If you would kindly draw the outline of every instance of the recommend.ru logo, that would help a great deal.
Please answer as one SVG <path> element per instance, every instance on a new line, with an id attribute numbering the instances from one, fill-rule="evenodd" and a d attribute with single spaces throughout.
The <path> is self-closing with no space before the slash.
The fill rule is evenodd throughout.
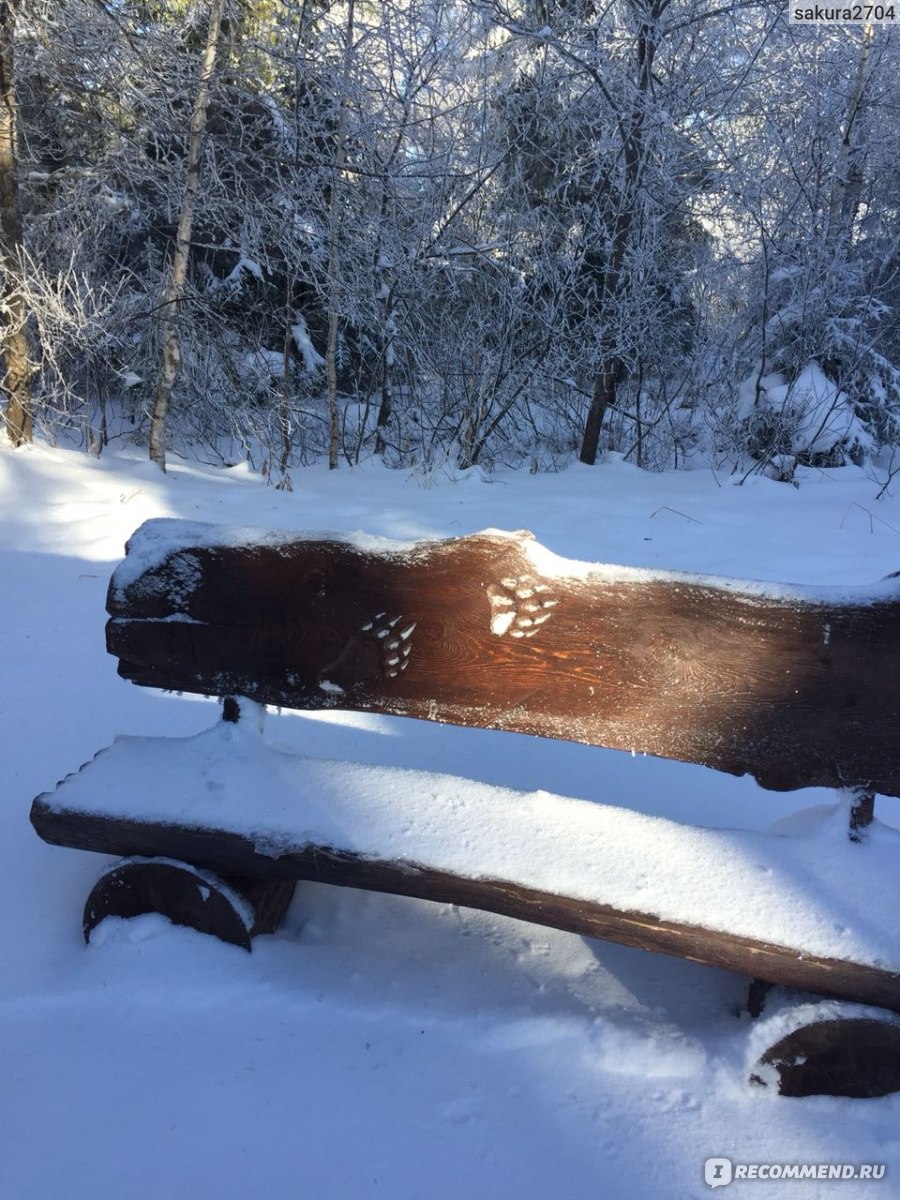
<path id="1" fill-rule="evenodd" d="M 711 1189 L 730 1184 L 734 1180 L 773 1180 L 790 1179 L 823 1180 L 882 1180 L 886 1173 L 886 1164 L 792 1163 L 734 1163 L 728 1158 L 717 1156 L 708 1158 L 704 1165 L 704 1180 Z"/>

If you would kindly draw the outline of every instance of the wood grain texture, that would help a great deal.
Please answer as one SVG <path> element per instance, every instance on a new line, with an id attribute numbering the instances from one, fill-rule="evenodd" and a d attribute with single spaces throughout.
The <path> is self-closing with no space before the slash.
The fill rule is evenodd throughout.
<path id="1" fill-rule="evenodd" d="M 900 586 L 854 604 L 759 595 L 751 586 L 685 578 L 613 579 L 601 572 L 541 573 L 527 536 L 483 535 L 422 544 L 409 551 L 374 553 L 335 541 L 301 541 L 278 545 L 209 545 L 180 549 L 126 586 L 110 585 L 107 646 L 120 660 L 120 673 L 139 684 L 214 695 L 241 694 L 261 702 L 300 708 L 347 708 L 554 737 L 708 765 L 733 774 L 751 773 L 764 787 L 785 790 L 806 786 L 852 786 L 900 796 Z"/>
<path id="2" fill-rule="evenodd" d="M 304 844 L 286 849 L 276 857 L 259 852 L 249 838 L 224 829 L 169 825 L 134 819 L 117 820 L 51 804 L 38 797 L 32 808 L 31 820 L 38 834 L 49 843 L 120 855 L 173 858 L 201 866 L 225 875 L 276 880 L 307 880 L 419 898 L 484 910 L 569 932 L 672 955 L 745 974 L 769 982 L 900 1011 L 900 975 L 875 966 L 807 955 L 801 947 L 786 947 L 593 902 L 587 902 L 498 879 L 471 878 L 406 862 L 368 859 L 327 846 Z"/>

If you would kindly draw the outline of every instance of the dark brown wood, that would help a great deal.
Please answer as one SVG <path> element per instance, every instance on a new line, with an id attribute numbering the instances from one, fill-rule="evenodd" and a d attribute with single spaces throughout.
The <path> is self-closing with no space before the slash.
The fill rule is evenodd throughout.
<path id="1" fill-rule="evenodd" d="M 694 762 L 735 774 L 751 773 L 765 787 L 784 790 L 805 786 L 859 786 L 873 792 L 900 796 L 900 584 L 882 584 L 876 598 L 860 589 L 858 602 L 824 600 L 811 588 L 788 600 L 756 593 L 752 585 L 586 569 L 551 557 L 528 543 L 530 535 L 481 535 L 376 553 L 336 541 L 290 541 L 260 545 L 219 545 L 207 531 L 205 543 L 179 549 L 135 579 L 114 576 L 108 598 L 107 648 L 120 658 L 120 674 L 143 685 L 210 694 L 242 693 L 257 701 L 301 708 L 350 708 L 543 735 Z"/>
<path id="2" fill-rule="evenodd" d="M 879 1097 L 900 1090 L 900 1025 L 895 1021 L 864 1018 L 837 1018 L 813 1023 L 792 1032 L 766 1051 L 750 1078 L 753 1083 L 766 1086 L 766 1067 L 777 1070 L 779 1094 L 785 1096 L 831 1095 L 858 1098 Z"/>
<path id="3" fill-rule="evenodd" d="M 582 935 L 667 954 L 735 971 L 766 981 L 900 1011 L 900 975 L 877 967 L 807 955 L 801 947 L 785 947 L 593 902 L 582 901 L 498 879 L 468 878 L 408 862 L 372 860 L 329 847 L 304 844 L 273 858 L 258 851 L 250 839 L 226 830 L 157 824 L 138 820 L 119 820 L 68 810 L 39 796 L 32 808 L 31 820 L 38 834 L 49 843 L 116 854 L 182 859 L 230 876 L 313 881 L 425 899 L 488 911 Z"/>
<path id="4" fill-rule="evenodd" d="M 86 942 L 99 922 L 110 916 L 128 918 L 148 913 L 159 913 L 176 924 L 184 925 L 250 951 L 253 937 L 276 930 L 290 902 L 295 886 L 294 881 L 234 877 L 223 878 L 189 863 L 155 858 L 130 859 L 114 864 L 101 875 L 88 897 L 83 914 L 83 930 Z"/>
<path id="5" fill-rule="evenodd" d="M 747 997 L 747 1013 L 753 1018 L 759 1017 L 763 1012 L 768 994 L 773 984 L 761 979 L 755 978 L 749 982 Z"/>
<path id="6" fill-rule="evenodd" d="M 850 810 L 849 835 L 851 840 L 858 842 L 863 841 L 864 831 L 872 822 L 874 818 L 874 811 L 875 797 L 872 791 L 860 791 L 855 794 Z"/>
<path id="7" fill-rule="evenodd" d="M 279 928 L 293 898 L 296 886 L 296 880 L 235 876 L 231 875 L 223 878 L 224 883 L 239 894 L 250 907 L 253 914 L 253 924 L 250 931 L 251 939 L 264 935 L 274 934 Z"/>

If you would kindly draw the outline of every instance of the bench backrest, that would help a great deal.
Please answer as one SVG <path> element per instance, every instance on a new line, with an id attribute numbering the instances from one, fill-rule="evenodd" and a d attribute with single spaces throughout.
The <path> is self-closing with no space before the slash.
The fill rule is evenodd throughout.
<path id="1" fill-rule="evenodd" d="M 843 589 L 771 585 L 575 562 L 557 557 L 525 533 L 488 532 L 458 539 L 404 544 L 380 540 L 259 533 L 179 521 L 153 520 L 136 531 L 109 586 L 107 644 L 123 676 L 143 685 L 205 694 L 244 695 L 264 703 L 307 709 L 347 708 L 554 737 L 703 764 L 734 774 L 751 773 L 764 787 L 849 786 L 900 796 L 900 580 Z"/>

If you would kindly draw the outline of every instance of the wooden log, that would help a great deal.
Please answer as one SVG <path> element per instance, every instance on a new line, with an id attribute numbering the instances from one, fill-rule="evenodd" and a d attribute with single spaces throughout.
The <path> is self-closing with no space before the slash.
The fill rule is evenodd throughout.
<path id="1" fill-rule="evenodd" d="M 900 796 L 900 760 L 895 743 L 900 717 L 900 581 L 836 593 L 810 588 L 781 589 L 730 581 L 589 566 L 556 558 L 526 535 L 487 534 L 396 549 L 365 549 L 341 541 L 270 540 L 242 545 L 211 527 L 151 522 L 129 542 L 129 556 L 109 586 L 107 648 L 120 658 L 120 674 L 142 685 L 209 694 L 241 693 L 261 702 L 311 709 L 342 707 L 549 736 L 704 764 L 733 774 L 751 773 L 763 786 L 783 791 L 804 786 L 860 786 L 871 792 Z"/>
<path id="2" fill-rule="evenodd" d="M 860 1098 L 880 1097 L 900 1090 L 900 1026 L 894 1021 L 855 1017 L 817 1021 L 793 1031 L 767 1050 L 750 1076 L 751 1082 L 765 1087 L 768 1067 L 777 1073 L 777 1086 L 780 1095 L 798 1097 L 814 1095 L 827 1095 Z"/>
<path id="3" fill-rule="evenodd" d="M 173 922 L 217 937 L 221 940 L 251 950 L 253 937 L 276 930 L 290 902 L 295 886 L 293 881 L 219 876 L 188 863 L 162 858 L 129 858 L 112 865 L 102 873 L 86 901 L 83 916 L 84 941 L 89 941 L 92 931 L 108 916 L 127 918 L 149 913 L 159 913 Z"/>
<path id="4" fill-rule="evenodd" d="M 802 948 L 785 946 L 593 902 L 576 899 L 501 879 L 471 878 L 405 861 L 381 861 L 326 846 L 303 844 L 276 854 L 262 853 L 250 838 L 227 830 L 156 823 L 134 819 L 115 819 L 65 807 L 57 801 L 39 796 L 32 807 L 32 822 L 40 836 L 50 843 L 115 854 L 173 858 L 195 863 L 229 876 L 314 881 L 412 897 L 487 911 L 569 932 L 672 955 L 803 990 L 900 1011 L 900 974 L 879 967 L 807 954 Z"/>

